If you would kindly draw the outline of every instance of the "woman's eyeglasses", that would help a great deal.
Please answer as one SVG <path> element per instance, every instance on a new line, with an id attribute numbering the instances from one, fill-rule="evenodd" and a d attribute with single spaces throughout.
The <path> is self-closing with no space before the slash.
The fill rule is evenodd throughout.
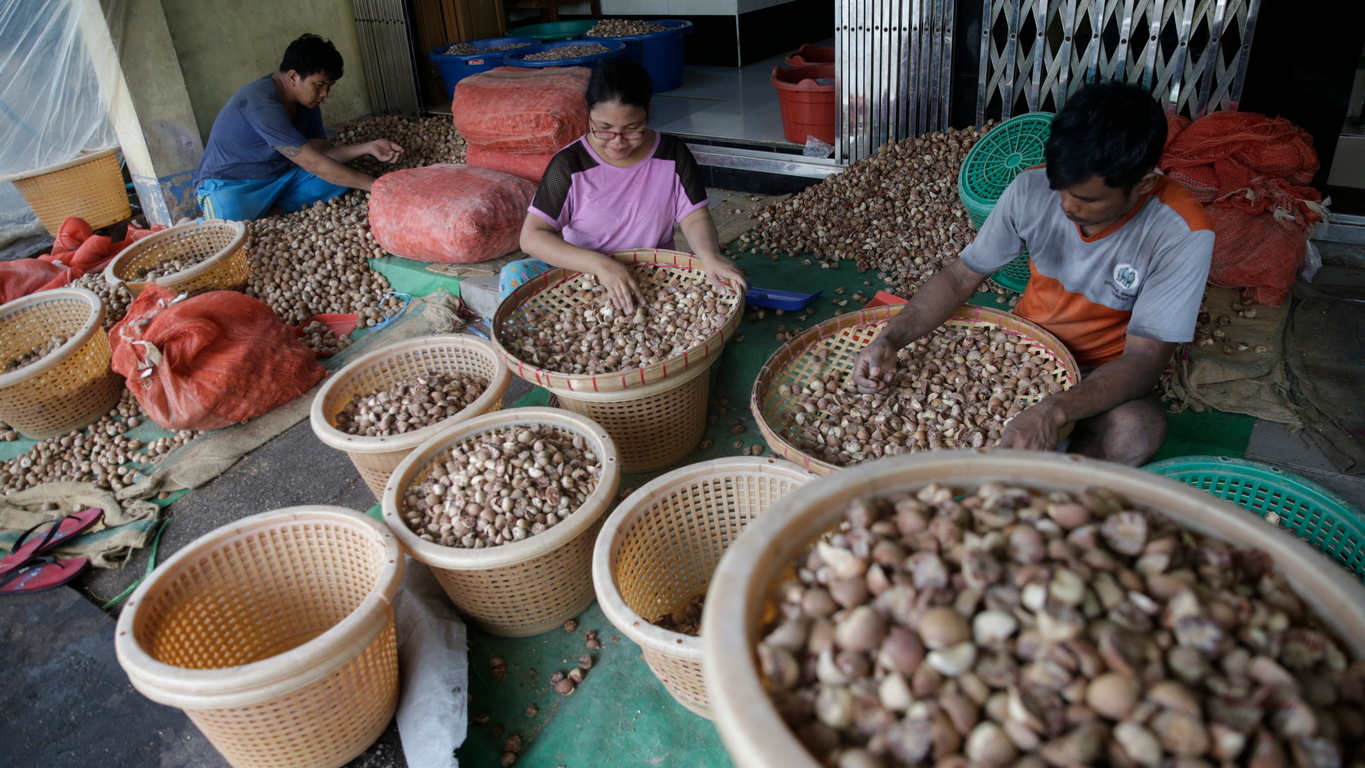
<path id="1" fill-rule="evenodd" d="M 619 136 L 627 141 L 633 141 L 638 140 L 643 137 L 646 131 L 644 129 L 623 131 L 608 131 L 592 128 L 590 131 L 591 135 L 596 139 L 603 142 L 608 142 L 613 140 Z"/>

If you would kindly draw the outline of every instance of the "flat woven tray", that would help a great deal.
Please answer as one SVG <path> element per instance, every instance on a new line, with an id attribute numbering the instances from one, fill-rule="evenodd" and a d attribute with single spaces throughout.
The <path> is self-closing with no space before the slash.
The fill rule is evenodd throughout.
<path id="1" fill-rule="evenodd" d="M 551 371 L 527 363 L 509 351 L 502 342 L 511 329 L 528 327 L 530 312 L 569 316 L 597 306 L 596 302 L 574 296 L 575 290 L 571 283 L 584 273 L 556 268 L 530 279 L 520 286 L 501 303 L 494 317 L 492 339 L 506 359 L 509 369 L 522 378 L 554 392 L 610 392 L 639 387 L 677 375 L 697 365 L 709 365 L 735 331 L 742 314 L 742 297 L 727 292 L 721 298 L 729 313 L 722 329 L 699 344 L 663 361 L 648 366 L 610 373 L 590 374 L 570 374 Z M 700 260 L 686 253 L 659 249 L 636 249 L 609 254 L 621 263 L 629 265 L 652 265 L 667 283 L 675 285 L 696 284 L 707 280 Z"/>
<path id="2" fill-rule="evenodd" d="M 866 309 L 827 320 L 778 348 L 759 372 L 751 396 L 751 409 L 766 441 L 773 451 L 817 474 L 828 474 L 841 467 L 808 455 L 798 447 L 795 428 L 788 416 L 797 405 L 797 393 L 813 378 L 835 370 L 851 371 L 857 355 L 905 305 L 897 304 Z M 1066 389 L 1080 381 L 1079 368 L 1073 356 L 1058 339 L 1036 324 L 1012 314 L 982 307 L 964 306 L 947 323 L 948 327 L 999 330 L 1020 337 L 1034 354 L 1041 352 L 1061 363 L 1052 377 Z M 821 362 L 816 355 L 826 349 L 826 358 Z M 791 394 L 781 394 L 782 385 L 790 387 Z M 1023 402 L 1031 406 L 1038 398 L 1027 398 Z M 817 374 L 817 365 L 822 365 L 825 373 Z"/>
<path id="3" fill-rule="evenodd" d="M 208 220 L 178 226 L 147 236 L 128 247 L 105 268 L 105 279 L 112 287 L 124 282 L 135 297 L 151 281 L 171 290 L 192 294 L 215 290 L 239 290 L 246 286 L 249 275 L 249 261 L 246 247 L 247 231 L 243 223 L 221 220 Z M 182 270 L 149 281 L 136 279 L 137 270 L 144 267 L 154 267 L 166 261 L 186 256 L 202 257 L 200 261 Z"/>

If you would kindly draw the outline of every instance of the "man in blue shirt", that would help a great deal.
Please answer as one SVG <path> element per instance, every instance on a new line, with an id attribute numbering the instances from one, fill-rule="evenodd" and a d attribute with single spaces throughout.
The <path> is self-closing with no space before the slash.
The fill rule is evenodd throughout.
<path id="1" fill-rule="evenodd" d="M 210 133 L 208 143 L 194 178 L 199 202 L 206 217 L 241 221 L 260 218 L 276 206 L 289 214 L 313 203 L 337 197 L 350 189 L 369 190 L 375 179 L 344 164 L 367 154 L 385 162 L 395 162 L 404 149 L 387 138 L 350 146 L 331 146 L 324 131 L 320 108 L 332 86 L 343 74 L 343 59 L 331 43 L 314 34 L 305 34 L 287 46 L 279 71 L 252 82 L 240 89 L 220 111 Z"/>

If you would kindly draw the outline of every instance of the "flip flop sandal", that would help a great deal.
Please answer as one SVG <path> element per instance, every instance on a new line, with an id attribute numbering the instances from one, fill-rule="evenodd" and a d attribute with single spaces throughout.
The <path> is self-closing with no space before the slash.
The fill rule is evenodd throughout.
<path id="1" fill-rule="evenodd" d="M 0 577 L 0 595 L 7 594 L 35 593 L 55 588 L 66 584 L 85 570 L 90 564 L 89 559 L 82 557 L 57 561 L 49 556 L 41 556 L 5 575 Z"/>
<path id="2" fill-rule="evenodd" d="M 15 541 L 11 553 L 0 560 L 0 577 L 17 570 L 38 556 L 54 548 L 62 542 L 87 530 L 99 520 L 104 512 L 98 508 L 90 508 L 77 513 L 53 520 L 44 521 L 27 530 Z M 40 538 L 29 538 L 37 531 L 47 525 L 47 530 Z"/>

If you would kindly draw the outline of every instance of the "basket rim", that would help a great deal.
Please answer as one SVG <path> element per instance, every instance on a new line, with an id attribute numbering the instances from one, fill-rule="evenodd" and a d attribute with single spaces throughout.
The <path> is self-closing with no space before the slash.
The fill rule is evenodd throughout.
<path id="1" fill-rule="evenodd" d="M 888 322 L 908 304 L 901 303 L 866 308 L 824 321 L 779 346 L 768 358 L 755 378 L 750 395 L 750 410 L 766 442 L 786 459 L 818 474 L 828 474 L 848 468 L 821 460 L 807 454 L 781 436 L 775 427 L 769 425 L 763 414 L 763 403 L 778 372 L 817 342 L 846 330 L 880 322 Z M 1070 387 L 1080 381 L 1079 367 L 1072 353 L 1059 339 L 1037 323 L 1012 313 L 988 307 L 964 304 L 933 331 L 954 320 L 982 320 L 1003 326 L 999 320 L 1007 318 L 1009 322 L 1029 327 L 1045 345 L 1050 342 L 1065 353 L 1060 359 L 1071 379 Z"/>
<path id="2" fill-rule="evenodd" d="M 786 474 L 807 483 L 816 478 L 814 474 L 789 461 L 768 457 L 725 457 L 688 465 L 666 473 L 650 481 L 619 503 L 602 527 L 595 542 L 592 560 L 592 577 L 598 602 L 608 620 L 619 630 L 646 650 L 700 662 L 702 651 L 700 638 L 658 627 L 628 606 L 616 585 L 614 564 L 619 546 L 618 534 L 624 526 L 647 511 L 656 497 L 709 476 L 739 474 Z"/>
<path id="3" fill-rule="evenodd" d="M 118 661 L 138 690 L 159 703 L 186 709 L 238 708 L 262 703 L 300 689 L 332 674 L 365 648 L 386 629 L 392 602 L 400 587 L 406 565 L 397 538 L 379 521 L 353 509 L 332 505 L 303 505 L 278 509 L 242 518 L 201 536 L 159 566 L 126 602 L 116 624 L 115 648 Z M 208 669 L 181 668 L 156 660 L 137 642 L 134 633 L 140 605 L 161 582 L 189 562 L 237 540 L 262 533 L 282 523 L 328 522 L 376 537 L 383 546 L 385 562 L 369 595 L 350 614 L 315 638 L 281 654 L 243 665 Z"/>
<path id="4" fill-rule="evenodd" d="M 0 374 L 0 389 L 20 384 L 65 362 L 91 339 L 97 331 L 101 331 L 105 310 L 102 300 L 94 292 L 78 287 L 67 287 L 42 291 L 22 297 L 0 306 L 0 324 L 9 316 L 21 310 L 53 301 L 77 299 L 85 301 L 90 305 L 92 312 L 80 329 L 55 351 L 33 363 L 11 372 Z"/>
<path id="5" fill-rule="evenodd" d="M 1213 455 L 1194 455 L 1172 458 L 1144 465 L 1141 469 L 1185 482 L 1176 474 L 1185 471 L 1210 472 L 1226 476 L 1250 479 L 1270 483 L 1270 478 L 1255 478 L 1255 473 L 1274 474 L 1273 481 L 1300 495 L 1310 497 L 1306 499 L 1335 514 L 1344 527 L 1351 528 L 1365 536 L 1365 515 L 1342 496 L 1324 486 L 1287 469 L 1270 464 L 1247 459 Z"/>
<path id="6" fill-rule="evenodd" d="M 112 288 L 121 283 L 127 284 L 131 292 L 133 285 L 144 287 L 149 284 L 156 284 L 171 290 L 179 284 L 196 278 L 214 269 L 226 258 L 244 246 L 249 234 L 244 223 L 220 219 L 208 219 L 201 221 L 190 221 L 149 235 L 133 243 L 117 255 L 104 269 L 105 280 Z M 235 233 L 229 244 L 197 264 L 151 281 L 126 280 L 118 276 L 117 271 L 133 255 L 163 241 L 171 240 L 195 229 L 229 227 Z"/>
<path id="7" fill-rule="evenodd" d="M 459 571 L 484 570 L 518 565 L 552 552 L 588 530 L 602 515 L 615 497 L 620 480 L 620 463 L 615 443 L 605 429 L 587 417 L 562 409 L 542 407 L 504 409 L 472 418 L 447 427 L 408 454 L 390 475 L 381 501 L 384 522 L 413 559 L 433 567 Z M 529 536 L 525 540 L 476 549 L 443 546 L 423 539 L 411 530 L 398 511 L 399 496 L 415 475 L 434 456 L 455 443 L 485 429 L 530 423 L 545 423 L 572 428 L 586 436 L 596 449 L 603 472 L 590 496 L 564 520 L 540 534 Z"/>
<path id="8" fill-rule="evenodd" d="M 723 556 L 711 583 L 726 585 L 704 604 L 703 623 L 713 630 L 703 635 L 703 675 L 718 728 L 735 763 L 754 767 L 817 768 L 817 764 L 782 719 L 762 685 L 753 650 L 762 630 L 755 612 L 748 609 L 752 601 L 765 601 L 778 570 L 811 539 L 836 521 L 840 506 L 855 497 L 923 487 L 932 477 L 949 486 L 974 485 L 993 479 L 1039 488 L 1104 484 L 1204 535 L 1264 550 L 1334 633 L 1358 653 L 1365 645 L 1365 587 L 1351 574 L 1327 560 L 1311 546 L 1275 526 L 1247 525 L 1244 510 L 1185 484 L 1138 469 L 1069 454 L 991 449 L 969 449 L 900 455 L 863 464 L 820 479 L 796 493 L 785 496 L 749 525 Z M 1323 610 L 1330 601 L 1335 610 Z"/>
<path id="9" fill-rule="evenodd" d="M 66 161 L 34 170 L 11 174 L 0 177 L 0 183 L 21 181 L 35 177 L 45 175 L 72 168 L 119 153 L 122 148 L 117 144 L 100 149 L 93 150 Z"/>
<path id="10" fill-rule="evenodd" d="M 740 294 L 722 328 L 698 344 L 660 362 L 638 368 L 599 374 L 572 374 L 550 371 L 524 362 L 502 344 L 501 338 L 507 318 L 530 297 L 587 273 L 557 267 L 525 281 L 503 300 L 494 314 L 490 339 L 506 359 L 509 369 L 514 370 L 519 377 L 557 393 L 593 392 L 623 390 L 646 385 L 676 375 L 679 365 L 684 370 L 695 365 L 707 365 L 722 349 L 737 327 L 744 308 L 744 296 Z M 621 263 L 677 267 L 705 272 L 700 259 L 684 252 L 669 249 L 646 248 L 616 251 L 606 255 Z"/>
<path id="11" fill-rule="evenodd" d="M 415 448 L 445 428 L 470 418 L 470 414 L 483 413 L 493 401 L 500 401 L 510 383 L 511 375 L 502 357 L 489 342 L 473 336 L 461 334 L 438 334 L 417 337 L 374 350 L 359 357 L 328 376 L 314 397 L 309 410 L 310 422 L 316 437 L 328 447 L 350 453 L 387 453 Z M 412 431 L 389 436 L 370 436 L 352 435 L 337 429 L 323 411 L 325 402 L 346 377 L 368 369 L 372 364 L 395 357 L 412 349 L 457 347 L 476 349 L 494 364 L 495 372 L 483 393 L 458 413 L 431 425 Z"/>

